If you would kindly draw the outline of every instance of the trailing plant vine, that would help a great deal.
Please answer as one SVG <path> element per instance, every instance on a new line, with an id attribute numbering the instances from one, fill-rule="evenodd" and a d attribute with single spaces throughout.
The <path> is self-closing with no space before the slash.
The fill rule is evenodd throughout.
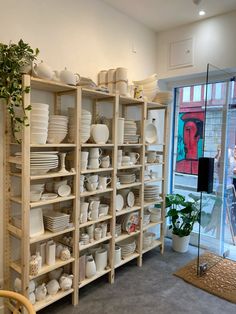
<path id="1" fill-rule="evenodd" d="M 36 47 L 35 51 L 26 43 L 22 39 L 16 44 L 10 42 L 8 46 L 7 44 L 0 43 L 0 99 L 3 99 L 7 107 L 7 110 L 10 116 L 13 135 L 19 143 L 16 137 L 16 133 L 22 130 L 22 128 L 29 125 L 27 115 L 27 111 L 31 110 L 31 106 L 24 108 L 23 101 L 23 97 L 24 93 L 29 93 L 31 87 L 27 86 L 24 89 L 22 86 L 22 74 L 24 73 L 24 69 L 32 63 L 36 58 L 39 52 L 39 51 Z"/>

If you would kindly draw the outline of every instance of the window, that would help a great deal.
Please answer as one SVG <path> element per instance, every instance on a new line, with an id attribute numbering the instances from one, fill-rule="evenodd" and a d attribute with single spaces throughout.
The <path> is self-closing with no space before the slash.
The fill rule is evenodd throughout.
<path id="1" fill-rule="evenodd" d="M 190 100 L 190 87 L 184 87 L 183 89 L 182 87 L 183 95 L 183 102 L 189 102 Z"/>
<path id="2" fill-rule="evenodd" d="M 200 85 L 196 86 L 194 86 L 193 99 L 193 101 L 197 102 L 201 101 L 201 96 L 202 86 Z"/>

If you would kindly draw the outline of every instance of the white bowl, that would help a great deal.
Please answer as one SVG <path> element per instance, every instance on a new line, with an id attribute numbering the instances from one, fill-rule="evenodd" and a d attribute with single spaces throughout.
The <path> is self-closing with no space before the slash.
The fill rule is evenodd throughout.
<path id="1" fill-rule="evenodd" d="M 48 143 L 52 144 L 56 143 L 54 144 L 58 144 L 60 143 L 65 139 L 66 135 L 67 134 L 62 133 L 64 134 L 55 134 L 52 136 L 48 136 L 47 141 Z"/>
<path id="2" fill-rule="evenodd" d="M 48 117 L 49 113 L 48 109 L 41 109 L 37 108 L 32 108 L 31 113 L 32 114 L 38 114 L 47 115 Z"/>
<path id="3" fill-rule="evenodd" d="M 42 191 L 40 190 L 34 190 L 32 191 L 31 189 L 30 194 L 30 201 L 32 202 L 36 202 L 40 200 L 42 193 Z"/>
<path id="4" fill-rule="evenodd" d="M 46 144 L 47 138 L 47 132 L 43 133 L 31 133 L 30 140 L 32 145 L 33 144 Z"/>
<path id="5" fill-rule="evenodd" d="M 157 92 L 157 90 L 152 90 L 154 91 L 148 92 L 143 90 L 143 96 L 147 97 L 149 101 L 153 101 L 156 96 Z"/>
<path id="6" fill-rule="evenodd" d="M 33 133 L 44 133 L 48 131 L 48 129 L 44 127 L 45 128 L 33 127 L 31 126 L 30 130 L 32 134 Z"/>
<path id="7" fill-rule="evenodd" d="M 31 119 L 36 122 L 43 122 L 48 121 L 48 115 L 38 114 L 33 114 L 32 112 L 31 117 Z"/>
<path id="8" fill-rule="evenodd" d="M 143 85 L 143 89 L 156 89 L 154 88 L 159 89 L 158 86 L 158 82 L 159 81 L 155 80 L 149 83 L 143 84 L 142 87 Z"/>
<path id="9" fill-rule="evenodd" d="M 36 121 L 31 119 L 30 124 L 31 127 L 34 128 L 32 127 L 37 128 L 48 128 L 48 123 L 47 121 L 43 122 L 45 121 L 38 122 L 40 121 Z"/>
<path id="10" fill-rule="evenodd" d="M 136 85 L 143 85 L 149 83 L 150 83 L 157 80 L 157 74 L 154 74 L 152 75 L 147 78 L 143 80 L 138 81 L 134 81 L 132 82 Z"/>

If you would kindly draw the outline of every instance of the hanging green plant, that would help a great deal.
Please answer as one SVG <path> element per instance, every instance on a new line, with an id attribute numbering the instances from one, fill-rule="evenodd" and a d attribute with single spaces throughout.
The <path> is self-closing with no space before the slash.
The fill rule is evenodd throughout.
<path id="1" fill-rule="evenodd" d="M 10 116 L 13 136 L 19 142 L 16 137 L 17 132 L 21 131 L 23 127 L 30 126 L 27 117 L 27 111 L 31 110 L 31 106 L 24 108 L 23 101 L 23 97 L 24 93 L 29 93 L 31 87 L 27 86 L 24 89 L 22 86 L 22 75 L 35 59 L 39 52 L 39 51 L 36 47 L 35 52 L 26 42 L 25 44 L 22 39 L 16 44 L 12 43 L 8 45 L 0 43 L 0 99 L 3 99 L 7 107 L 7 110 Z"/>

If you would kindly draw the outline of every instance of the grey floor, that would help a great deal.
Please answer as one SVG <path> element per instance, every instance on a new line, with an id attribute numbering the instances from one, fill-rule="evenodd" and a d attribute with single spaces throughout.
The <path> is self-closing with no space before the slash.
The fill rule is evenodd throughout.
<path id="1" fill-rule="evenodd" d="M 117 270 L 115 283 L 111 286 L 104 277 L 85 287 L 80 290 L 80 303 L 78 307 L 74 307 L 70 304 L 71 298 L 65 298 L 54 304 L 39 312 L 41 314 L 73 314 L 77 313 L 84 314 L 152 314 L 173 314 L 187 313 L 196 314 L 213 314 L 224 313 L 231 314 L 236 313 L 236 305 L 207 293 L 193 286 L 174 276 L 173 272 L 191 260 L 196 257 L 197 251 L 196 247 L 190 247 L 189 253 L 181 254 L 173 252 L 171 248 L 171 241 L 166 239 L 166 245 L 165 254 L 161 256 L 158 249 L 152 251 L 145 254 L 142 268 L 137 267 L 134 261 L 133 261 Z"/>

